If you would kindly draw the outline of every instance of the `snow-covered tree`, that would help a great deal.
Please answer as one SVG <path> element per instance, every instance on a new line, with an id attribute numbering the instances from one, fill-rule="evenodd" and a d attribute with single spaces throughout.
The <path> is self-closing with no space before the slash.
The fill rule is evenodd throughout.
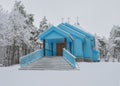
<path id="1" fill-rule="evenodd" d="M 30 37 L 29 35 L 30 39 L 28 40 L 30 40 L 31 48 L 34 50 L 36 50 L 40 48 L 39 44 L 36 42 L 38 40 L 38 36 L 37 38 L 36 36 L 38 29 L 38 28 L 33 25 L 34 20 L 33 15 L 34 14 L 28 14 L 27 17 L 26 23 L 29 28 L 30 35 L 29 33 Z"/>
<path id="2" fill-rule="evenodd" d="M 40 32 L 42 32 L 49 28 L 51 25 L 52 24 L 48 23 L 46 17 L 44 16 L 40 22 L 40 29 L 39 27 Z"/>
<path id="3" fill-rule="evenodd" d="M 52 25 L 49 23 L 48 22 L 46 18 L 47 17 L 43 17 L 41 21 L 40 20 L 40 25 L 39 29 L 36 29 L 32 30 L 31 34 L 32 34 L 31 38 L 29 39 L 31 40 L 33 45 L 34 45 L 33 48 L 34 46 L 34 50 L 38 49 L 42 47 L 41 44 L 42 46 L 42 42 L 39 41 L 38 36 Z"/>
<path id="4" fill-rule="evenodd" d="M 26 20 L 24 16 L 23 15 L 23 8 L 22 10 L 23 6 L 19 4 L 22 2 L 18 2 L 16 1 L 12 10 L 9 14 L 9 20 L 12 22 L 10 23 L 12 27 L 13 39 L 13 44 L 15 45 L 19 45 L 23 42 L 24 38 L 24 36 L 27 30 L 24 28 L 27 27 L 25 23 L 25 19 Z"/>
<path id="5" fill-rule="evenodd" d="M 16 46 L 19 46 L 19 56 L 26 55 L 28 52 L 29 54 L 29 49 L 31 49 L 33 45 L 32 44 L 30 38 L 32 34 L 31 35 L 31 31 L 34 29 L 33 20 L 34 22 L 33 15 L 31 14 L 27 14 L 22 3 L 20 2 L 22 1 L 16 1 L 12 10 L 9 14 L 8 17 L 9 15 L 9 22 L 10 20 L 9 25 L 10 27 L 9 28 L 11 32 L 8 34 L 11 34 L 12 37 L 11 38 L 12 41 L 11 42 L 13 47 L 12 52 L 13 52 L 12 57 L 12 61 L 15 59 Z M 18 56 L 17 59 L 19 59 Z M 14 62 L 12 62 L 13 63 L 14 65 Z"/>
<path id="6" fill-rule="evenodd" d="M 9 23 L 10 23 L 8 15 L 8 12 L 4 11 L 0 5 L 0 45 L 4 46 L 7 45 L 11 44 L 10 38 L 11 40 L 12 37 L 11 32 L 11 28 Z"/>
<path id="7" fill-rule="evenodd" d="M 21 1 L 16 1 L 12 10 L 10 13 L 10 18 L 11 24 L 13 28 L 12 29 L 14 33 L 13 32 L 14 36 L 14 40 L 17 40 L 17 45 L 22 44 L 20 43 L 24 43 L 28 46 L 32 47 L 33 46 L 30 39 L 31 37 L 32 35 L 33 37 L 32 31 L 33 33 L 36 29 L 36 28 L 33 24 L 34 21 L 33 14 L 27 14 L 25 9 L 23 8 L 25 8 L 23 4 L 22 5 Z"/>
<path id="8" fill-rule="evenodd" d="M 111 55 L 112 55 L 114 59 L 118 59 L 119 62 L 120 60 L 120 27 L 118 26 L 113 26 L 113 27 L 110 33 L 109 44 L 109 51 Z"/>
<path id="9" fill-rule="evenodd" d="M 100 38 L 102 37 L 98 36 L 95 34 L 95 38 L 96 46 L 96 50 L 98 50 L 100 54 L 99 60 L 100 58 L 100 60 L 103 59 L 105 60 L 107 56 L 108 50 L 108 43 L 106 38 L 104 37 Z"/>
<path id="10" fill-rule="evenodd" d="M 19 45 L 19 43 L 20 45 L 23 40 L 25 34 L 24 33 L 25 29 L 24 31 L 25 22 L 25 18 L 17 11 L 12 11 L 10 14 L 10 18 L 8 19 L 12 22 L 10 23 L 12 27 L 13 38 L 13 42 L 15 42 L 15 44 Z"/>
<path id="11" fill-rule="evenodd" d="M 7 60 L 8 60 L 7 54 L 8 46 L 11 46 L 12 44 L 13 33 L 12 33 L 11 29 L 11 25 L 9 19 L 9 13 L 3 10 L 1 6 L 0 7 L 0 63 L 3 63 L 1 64 L 5 63 L 5 65 Z"/>
<path id="12" fill-rule="evenodd" d="M 26 13 L 25 8 L 21 1 L 15 1 L 15 3 L 13 9 L 15 11 L 19 11 L 19 13 L 23 15 L 25 17 L 26 17 Z"/>
<path id="13" fill-rule="evenodd" d="M 38 37 L 38 31 L 36 27 L 33 28 L 35 29 L 31 31 L 30 41 L 31 41 L 32 46 L 33 50 L 41 49 L 40 48 L 40 44 L 38 43 L 41 43 L 37 41 L 39 40 Z"/>
<path id="14" fill-rule="evenodd" d="M 25 11 L 24 7 L 25 8 L 23 4 L 22 5 L 20 0 L 19 2 L 16 2 L 14 6 L 15 11 L 16 9 L 20 12 L 19 13 L 23 14 L 22 15 L 25 19 L 24 24 L 25 22 L 24 31 L 26 31 L 25 34 L 25 39 L 24 37 L 25 40 L 24 41 L 30 42 L 26 44 L 28 45 L 29 44 L 32 49 L 35 50 L 36 50 L 36 46 L 39 50 L 39 46 L 38 45 L 40 44 L 36 43 L 36 40 L 39 38 L 36 37 L 36 33 L 38 29 L 33 25 L 34 20 L 33 15 L 34 14 L 29 14 Z M 37 34 L 37 36 L 38 36 L 38 35 Z"/>

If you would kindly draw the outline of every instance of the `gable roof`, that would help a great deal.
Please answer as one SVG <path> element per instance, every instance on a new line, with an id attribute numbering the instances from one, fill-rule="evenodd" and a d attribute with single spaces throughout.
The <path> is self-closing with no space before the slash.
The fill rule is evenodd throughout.
<path id="1" fill-rule="evenodd" d="M 62 38 L 60 37 L 64 38 L 63 37 L 65 38 L 66 37 L 70 39 L 71 40 L 73 40 L 72 36 L 68 33 L 54 26 L 51 26 L 50 28 L 45 31 L 41 34 L 40 33 L 39 38 L 40 40 L 47 39 L 57 39 L 57 37 Z"/>
<path id="2" fill-rule="evenodd" d="M 77 31 L 78 32 L 83 34 L 92 39 L 94 39 L 94 36 L 89 33 L 86 32 L 74 26 L 67 23 L 64 23 L 64 25 L 68 27 Z"/>
<path id="3" fill-rule="evenodd" d="M 65 31 L 71 34 L 72 35 L 73 35 L 79 38 L 83 41 L 85 40 L 86 36 L 85 35 L 78 32 L 72 29 L 71 29 L 63 24 L 59 24 L 58 26 L 60 29 Z"/>

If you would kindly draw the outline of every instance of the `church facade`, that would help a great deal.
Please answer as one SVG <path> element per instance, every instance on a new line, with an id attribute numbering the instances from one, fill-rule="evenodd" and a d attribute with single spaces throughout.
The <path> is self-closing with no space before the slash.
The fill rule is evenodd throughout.
<path id="1" fill-rule="evenodd" d="M 53 26 L 52 26 L 41 34 L 40 33 L 39 38 L 42 42 L 43 40 L 43 55 L 46 56 L 52 57 L 53 56 L 63 56 L 63 50 L 64 48 L 68 51 L 73 55 L 76 57 L 76 61 L 94 61 L 94 62 L 98 61 L 98 56 L 99 54 L 97 50 L 95 50 L 95 37 L 89 33 L 88 33 L 84 31 L 80 28 L 78 28 L 70 24 L 66 23 L 61 23 L 63 24 L 59 24 L 57 27 Z"/>

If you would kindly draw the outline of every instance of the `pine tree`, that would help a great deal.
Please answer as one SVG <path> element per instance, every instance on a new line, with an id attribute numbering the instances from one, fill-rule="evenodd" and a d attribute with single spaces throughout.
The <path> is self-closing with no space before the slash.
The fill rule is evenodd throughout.
<path id="1" fill-rule="evenodd" d="M 47 17 L 43 17 L 43 18 L 40 22 L 40 26 L 38 30 L 36 29 L 34 29 L 31 33 L 32 35 L 30 39 L 32 42 L 30 42 L 34 45 L 33 48 L 34 50 L 38 49 L 42 47 L 41 44 L 42 46 L 42 42 L 39 41 L 38 36 L 52 25 L 49 23 L 48 22 L 46 18 Z"/>
<path id="2" fill-rule="evenodd" d="M 35 46 L 33 45 L 32 45 L 31 41 L 31 37 L 34 35 L 32 34 L 37 28 L 33 25 L 34 19 L 33 14 L 27 14 L 27 13 L 24 6 L 21 2 L 22 1 L 16 1 L 13 8 L 11 13 L 10 14 L 10 21 L 12 21 L 12 23 L 14 26 L 15 31 L 16 29 L 15 34 L 17 30 L 19 32 L 16 34 L 18 38 L 17 37 L 17 42 L 19 40 L 18 44 L 19 43 L 22 44 L 20 43 L 25 43 L 26 45 L 30 47 Z M 18 34 L 19 33 L 21 34 Z"/>
<path id="3" fill-rule="evenodd" d="M 9 23 L 10 23 L 9 19 L 8 12 L 4 11 L 2 7 L 0 5 L 0 45 L 4 46 L 5 45 L 10 45 L 11 44 L 11 40 L 12 36 L 11 27 Z"/>
<path id="4" fill-rule="evenodd" d="M 19 13 L 23 15 L 25 17 L 26 17 L 26 13 L 25 8 L 21 1 L 15 1 L 15 3 L 13 9 L 15 11 L 19 11 Z"/>
<path id="5" fill-rule="evenodd" d="M 120 27 L 118 26 L 113 26 L 113 27 L 110 33 L 109 44 L 110 42 L 109 47 L 109 51 L 113 57 L 114 59 L 118 59 L 119 62 L 120 60 Z"/>
<path id="6" fill-rule="evenodd" d="M 15 59 L 14 56 L 16 50 L 16 46 L 20 46 L 21 50 L 20 48 L 21 52 L 20 50 L 21 53 L 20 56 L 22 55 L 26 55 L 28 53 L 28 49 L 31 49 L 33 45 L 32 44 L 30 38 L 32 35 L 31 33 L 35 27 L 34 27 L 33 23 L 34 19 L 32 14 L 27 14 L 25 8 L 24 10 L 24 5 L 20 2 L 22 1 L 16 1 L 12 10 L 9 14 L 9 18 L 11 27 L 12 28 L 11 32 L 13 33 L 13 54 L 12 58 L 13 57 L 12 61 Z"/>
<path id="7" fill-rule="evenodd" d="M 47 20 L 45 16 L 44 16 L 40 22 L 40 29 L 39 29 L 41 33 L 43 32 L 51 26 L 51 24 L 47 23 Z"/>
<path id="8" fill-rule="evenodd" d="M 99 59 L 102 60 L 102 59 L 105 60 L 107 56 L 108 51 L 108 47 L 107 44 L 108 46 L 107 39 L 104 37 L 102 37 L 95 35 L 96 49 L 97 50 L 98 50 L 100 55 Z"/>

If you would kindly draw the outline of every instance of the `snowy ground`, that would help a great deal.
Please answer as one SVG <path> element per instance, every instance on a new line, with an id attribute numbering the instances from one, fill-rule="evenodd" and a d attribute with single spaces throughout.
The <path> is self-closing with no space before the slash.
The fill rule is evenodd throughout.
<path id="1" fill-rule="evenodd" d="M 32 70 L 18 70 L 19 66 L 5 67 L 0 67 L 0 86 L 120 86 L 120 63 L 114 63 L 110 62 L 106 63 L 107 62 L 93 63 L 84 63 L 84 62 L 79 64 L 80 66 L 80 70 L 68 71 L 54 71 L 46 70 L 48 71 Z"/>

